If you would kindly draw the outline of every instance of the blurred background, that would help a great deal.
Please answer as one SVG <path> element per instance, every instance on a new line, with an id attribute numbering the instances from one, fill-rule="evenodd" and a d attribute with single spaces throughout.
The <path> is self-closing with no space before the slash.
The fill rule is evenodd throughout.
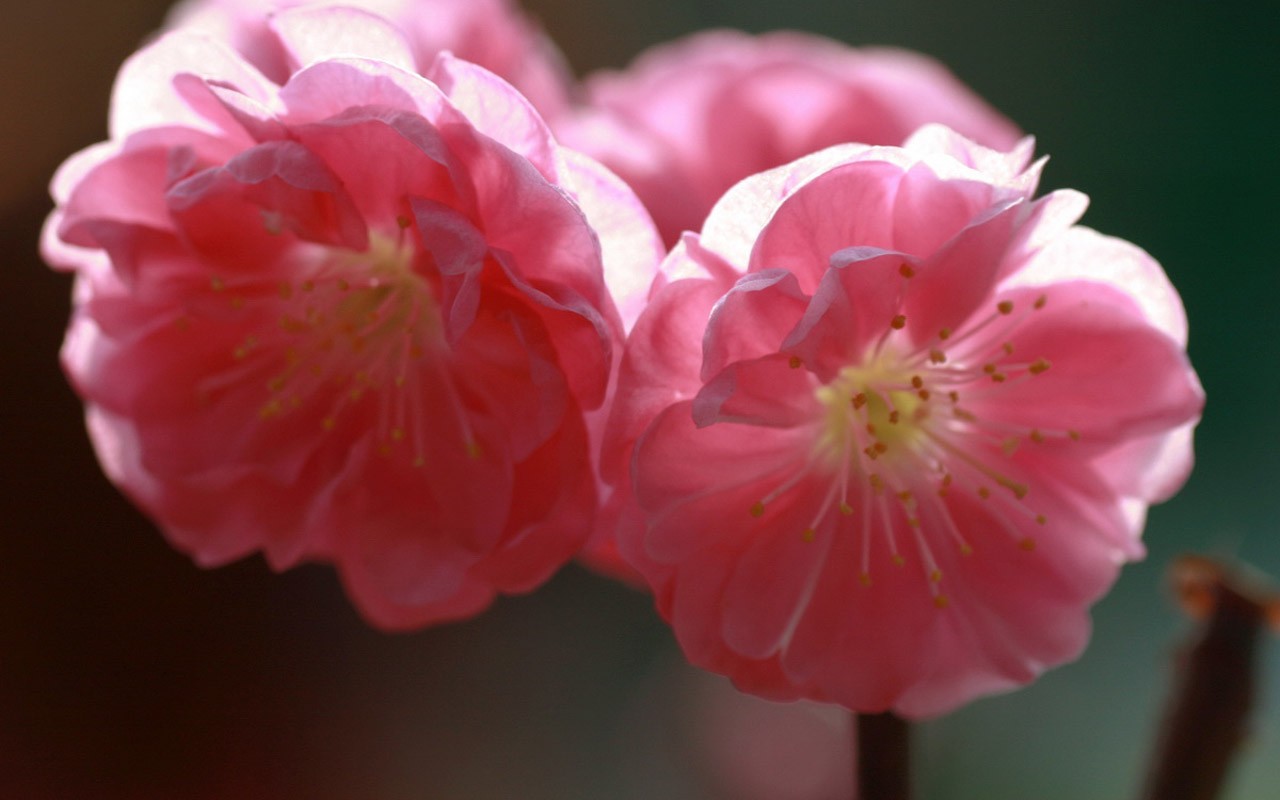
<path id="1" fill-rule="evenodd" d="M 56 366 L 70 283 L 42 267 L 35 249 L 50 173 L 71 152 L 104 137 L 109 87 L 116 67 L 164 17 L 164 0 L 5 2 L 0 11 L 0 251 L 6 254 L 0 316 L 0 796 L 8 798 L 530 798 L 818 800 L 848 796 L 847 719 L 831 710 L 742 700 L 719 680 L 689 670 L 645 597 L 572 566 L 531 596 L 504 600 L 476 620 L 408 635 L 380 635 L 358 621 L 328 568 L 309 567 L 274 576 L 258 558 L 204 572 L 175 551 L 101 476 L 83 433 L 79 407 Z M 1191 354 L 1210 399 L 1198 436 L 1198 468 L 1182 495 L 1150 514 L 1147 561 L 1126 568 L 1116 589 L 1095 610 L 1095 638 L 1085 656 L 1016 694 L 981 701 L 918 730 L 919 796 L 930 800 L 1119 798 L 1136 794 L 1178 644 L 1192 627 L 1175 611 L 1164 582 L 1169 561 L 1187 549 L 1239 559 L 1280 575 L 1280 374 L 1273 349 L 1280 341 L 1276 255 L 1280 50 L 1264 3 L 1119 0 L 856 0 L 840 3 L 811 0 L 526 0 L 578 72 L 623 65 L 645 46 L 708 26 L 806 29 L 856 44 L 895 44 L 931 53 L 1030 133 L 1051 159 L 1042 188 L 1076 187 L 1093 197 L 1086 224 L 1139 243 L 1159 258 L 1184 296 L 1191 322 Z M 1280 653 L 1269 643 L 1252 733 L 1225 795 L 1230 800 L 1272 800 L 1280 783 Z"/>

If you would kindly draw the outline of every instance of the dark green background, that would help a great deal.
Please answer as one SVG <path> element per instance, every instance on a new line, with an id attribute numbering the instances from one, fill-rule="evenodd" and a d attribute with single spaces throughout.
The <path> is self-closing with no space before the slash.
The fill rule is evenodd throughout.
<path id="1" fill-rule="evenodd" d="M 328 570 L 310 567 L 274 577 L 257 559 L 205 573 L 179 555 L 100 477 L 81 431 L 78 406 L 56 370 L 56 349 L 66 317 L 68 280 L 42 270 L 33 246 L 47 203 L 43 186 L 61 157 L 104 136 L 107 93 L 115 66 L 162 17 L 164 4 L 55 1 L 0 10 L 0 208 L 6 279 L 0 286 L 0 717 L 0 795 L 38 798 L 247 797 L 370 798 L 727 798 L 681 744 L 680 671 L 668 634 L 640 596 L 572 567 L 543 589 L 466 623 L 393 638 L 367 630 L 348 607 Z M 947 0 L 894 2 L 541 0 L 528 3 L 579 71 L 622 64 L 644 47 L 706 26 L 819 31 L 850 43 L 904 45 L 936 56 L 1036 138 L 1051 159 L 1042 187 L 1075 187 L 1093 198 L 1086 225 L 1140 243 L 1161 261 L 1185 299 L 1191 323 L 1191 354 L 1210 399 L 1197 438 L 1198 468 L 1183 494 L 1150 515 L 1147 561 L 1126 568 L 1114 592 L 1095 610 L 1096 636 L 1083 659 L 1012 695 L 980 701 L 919 731 L 920 796 L 938 800 L 1071 800 L 1134 796 L 1168 679 L 1171 656 L 1189 629 L 1169 600 L 1164 577 L 1169 560 L 1188 549 L 1241 560 L 1280 575 L 1280 455 L 1276 249 L 1280 47 L 1270 3 Z M 1272 800 L 1280 783 L 1280 654 L 1265 651 L 1261 709 L 1227 796 L 1233 800 Z"/>

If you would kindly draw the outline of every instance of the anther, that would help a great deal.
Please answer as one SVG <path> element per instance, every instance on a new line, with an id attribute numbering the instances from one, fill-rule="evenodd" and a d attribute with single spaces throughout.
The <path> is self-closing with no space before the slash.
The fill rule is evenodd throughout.
<path id="1" fill-rule="evenodd" d="M 913 387 L 917 390 L 923 388 L 923 380 L 920 376 L 916 375 L 911 378 L 911 383 Z"/>
<path id="2" fill-rule="evenodd" d="M 869 574 L 865 572 L 859 574 L 859 582 L 865 587 L 872 587 L 872 580 Z"/>
<path id="3" fill-rule="evenodd" d="M 801 536 L 802 540 L 807 543 L 810 543 L 814 541 L 816 536 L 816 531 L 811 528 L 807 528 L 802 531 Z"/>
<path id="4" fill-rule="evenodd" d="M 1029 372 L 1035 375 L 1038 375 L 1046 371 L 1050 368 L 1050 363 L 1047 359 L 1039 358 L 1029 367 Z"/>
<path id="5" fill-rule="evenodd" d="M 758 501 L 750 507 L 749 512 L 752 517 L 758 518 L 763 515 L 765 508 L 763 502 Z"/>
<path id="6" fill-rule="evenodd" d="M 791 356 L 788 362 L 789 367 L 792 369 L 796 369 L 800 368 L 804 364 L 801 358 L 797 356 Z"/>
<path id="7" fill-rule="evenodd" d="M 929 580 L 934 583 L 939 583 L 942 578 L 941 570 L 935 569 L 929 574 Z"/>
<path id="8" fill-rule="evenodd" d="M 899 554 L 896 553 L 892 555 L 892 561 L 894 565 L 901 568 L 905 566 L 905 559 Z"/>
<path id="9" fill-rule="evenodd" d="M 840 513 L 845 516 L 850 516 L 854 513 L 854 509 L 847 502 L 842 502 L 839 507 Z"/>
<path id="10" fill-rule="evenodd" d="M 902 277 L 909 279 L 915 276 L 915 270 L 906 263 L 902 263 L 899 268 L 899 272 Z"/>
<path id="11" fill-rule="evenodd" d="M 940 610 L 946 609 L 950 605 L 950 601 L 946 595 L 940 594 L 935 596 L 933 600 L 935 607 Z"/>
<path id="12" fill-rule="evenodd" d="M 860 392 L 851 398 L 852 405 L 855 410 L 861 408 L 867 404 L 868 400 L 866 394 Z"/>
<path id="13" fill-rule="evenodd" d="M 1036 544 L 1035 540 L 1029 537 L 1025 537 L 1019 543 L 1019 547 L 1023 550 L 1028 552 L 1036 550 Z"/>
<path id="14" fill-rule="evenodd" d="M 1014 308 L 1014 305 L 1012 301 L 1005 300 L 997 303 L 997 309 L 1000 314 L 1005 315 L 1011 314 Z"/>
<path id="15" fill-rule="evenodd" d="M 947 328 L 943 328 L 939 331 L 938 335 L 940 340 L 945 341 L 951 337 L 952 333 L 951 329 Z"/>
<path id="16" fill-rule="evenodd" d="M 937 364 L 941 364 L 946 362 L 946 355 L 940 350 L 934 349 L 930 351 L 929 358 L 932 363 Z"/>
<path id="17" fill-rule="evenodd" d="M 905 315 L 899 314 L 893 318 L 890 324 L 893 329 L 900 330 L 904 328 L 906 323 L 906 319 Z"/>
<path id="18" fill-rule="evenodd" d="M 1033 305 L 1033 309 L 1038 310 L 1044 308 L 1047 302 L 1047 296 L 1042 294 L 1035 300 Z"/>

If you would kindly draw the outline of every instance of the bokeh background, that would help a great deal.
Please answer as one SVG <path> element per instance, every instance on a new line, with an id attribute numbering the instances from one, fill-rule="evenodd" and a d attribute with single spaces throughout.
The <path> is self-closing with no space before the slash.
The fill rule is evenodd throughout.
<path id="1" fill-rule="evenodd" d="M 823 800 L 848 793 L 847 719 L 828 710 L 741 700 L 720 681 L 687 669 L 646 597 L 572 567 L 531 596 L 504 600 L 476 620 L 408 635 L 387 636 L 367 629 L 349 608 L 328 568 L 310 567 L 275 576 L 257 558 L 207 573 L 177 554 L 101 477 L 83 434 L 78 403 L 63 382 L 55 357 L 67 311 L 68 279 L 42 268 L 34 242 L 49 205 L 44 185 L 63 156 L 104 137 L 109 86 L 118 63 L 164 18 L 164 0 L 6 0 L 0 8 L 0 526 L 0 798 L 433 798 Z M 1191 354 L 1210 398 L 1198 439 L 1198 469 L 1183 494 L 1150 515 L 1147 561 L 1126 568 L 1114 592 L 1095 608 L 1095 638 L 1085 656 L 1016 694 L 981 701 L 918 730 L 919 795 L 930 800 L 1074 800 L 1135 795 L 1178 645 L 1191 628 L 1170 602 L 1164 579 L 1170 559 L 1188 549 L 1242 560 L 1280 575 L 1280 349 L 1276 247 L 1280 54 L 1269 3 L 1199 0 L 847 0 L 607 0 L 527 0 L 578 72 L 623 65 L 645 46 L 707 26 L 811 29 L 854 44 L 894 44 L 929 52 L 1038 138 L 1039 150 L 1052 156 L 1043 187 L 1077 187 L 1093 197 L 1086 224 L 1140 243 L 1159 258 L 1184 296 L 1191 322 Z M 1227 800 L 1273 800 L 1280 784 L 1280 651 L 1268 646 L 1252 734 L 1230 782 Z"/>

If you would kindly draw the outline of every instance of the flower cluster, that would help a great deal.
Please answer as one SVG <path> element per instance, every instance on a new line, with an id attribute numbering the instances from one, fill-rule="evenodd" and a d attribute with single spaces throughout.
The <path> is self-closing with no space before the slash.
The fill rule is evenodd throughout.
<path id="1" fill-rule="evenodd" d="M 532 590 L 571 557 L 650 588 L 690 660 L 759 695 L 926 716 L 1019 684 L 1079 653 L 1088 636 L 1087 608 L 1137 556 L 1146 506 L 1169 497 L 1187 477 L 1202 393 L 1185 355 L 1187 321 L 1159 264 L 1138 248 L 1076 225 L 1086 199 L 1067 190 L 1038 197 L 1032 142 L 935 62 L 911 53 L 851 48 L 804 34 L 705 33 L 641 56 L 629 71 L 594 76 L 577 88 L 548 38 L 504 0 L 367 0 L 356 4 L 189 0 L 171 15 L 170 30 L 126 61 L 114 86 L 109 139 L 70 158 L 57 173 L 42 247 L 49 264 L 76 274 L 75 306 L 62 356 L 105 471 L 179 547 L 207 566 L 260 552 L 279 570 L 305 560 L 332 562 L 365 618 L 384 629 L 410 628 L 476 614 L 498 594 Z"/>

